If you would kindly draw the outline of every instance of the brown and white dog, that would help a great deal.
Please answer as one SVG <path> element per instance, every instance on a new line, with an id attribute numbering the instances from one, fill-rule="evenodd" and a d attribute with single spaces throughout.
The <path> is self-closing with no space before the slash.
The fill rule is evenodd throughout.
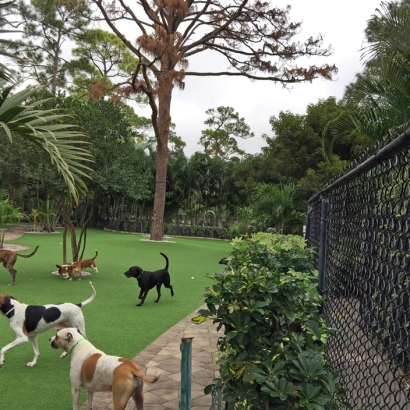
<path id="1" fill-rule="evenodd" d="M 30 367 L 35 365 L 39 356 L 39 352 L 37 338 L 37 334 L 53 329 L 57 330 L 72 326 L 79 327 L 85 338 L 85 328 L 84 317 L 81 308 L 93 301 L 96 295 L 96 292 L 90 281 L 92 292 L 91 297 L 83 302 L 77 304 L 69 303 L 41 305 L 29 305 L 18 302 L 14 297 L 8 294 L 0 294 L 0 311 L 8 320 L 10 326 L 15 334 L 16 338 L 13 342 L 3 347 L 0 352 L 0 367 L 3 366 L 5 353 L 12 348 L 20 345 L 30 340 L 32 344 L 34 352 L 34 359 L 26 365 Z M 67 353 L 63 353 L 61 357 L 65 357 Z"/>
<path id="2" fill-rule="evenodd" d="M 82 270 L 89 267 L 93 269 L 94 272 L 98 273 L 98 269 L 95 263 L 95 260 L 98 255 L 98 251 L 95 249 L 96 255 L 91 259 L 84 260 L 71 263 L 72 264 L 56 265 L 59 275 L 64 277 L 65 279 L 70 278 L 71 281 L 75 276 L 76 272 L 78 274 L 79 280 L 81 280 L 82 274 Z"/>
<path id="3" fill-rule="evenodd" d="M 88 405 L 87 409 L 92 409 L 93 392 L 112 391 L 114 410 L 124 410 L 127 404 L 128 400 L 132 397 L 135 403 L 137 410 L 143 410 L 143 381 L 150 383 L 154 383 L 160 378 L 160 371 L 156 376 L 152 377 L 146 376 L 135 362 L 121 357 L 108 355 L 95 347 L 87 340 L 83 336 L 76 328 L 66 328 L 57 332 L 56 336 L 50 337 L 50 346 L 55 349 L 61 349 L 71 356 L 70 371 L 71 388 L 73 401 L 73 410 L 79 410 L 79 400 L 80 386 L 88 391 Z"/>
<path id="4" fill-rule="evenodd" d="M 0 262 L 3 262 L 3 266 L 10 272 L 12 278 L 12 282 L 8 285 L 11 286 L 15 283 L 17 272 L 14 268 L 14 264 L 16 263 L 17 259 L 17 257 L 29 258 L 35 254 L 39 246 L 37 246 L 31 254 L 25 255 L 19 254 L 11 250 L 1 249 L 0 250 Z"/>

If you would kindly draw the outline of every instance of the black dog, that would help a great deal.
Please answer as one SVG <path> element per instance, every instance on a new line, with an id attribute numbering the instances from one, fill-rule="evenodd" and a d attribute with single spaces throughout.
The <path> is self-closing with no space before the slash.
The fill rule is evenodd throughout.
<path id="1" fill-rule="evenodd" d="M 162 284 L 167 288 L 171 289 L 171 296 L 174 296 L 173 288 L 170 284 L 170 276 L 168 270 L 169 262 L 166 254 L 160 253 L 166 260 L 166 264 L 165 268 L 153 272 L 145 271 L 141 268 L 137 266 L 130 267 L 128 271 L 124 273 L 127 278 L 136 278 L 141 289 L 139 296 L 140 303 L 135 306 L 140 306 L 143 304 L 146 297 L 150 289 L 154 288 L 156 285 L 158 296 L 159 297 L 155 300 L 156 304 L 160 299 L 161 295 L 160 289 Z"/>

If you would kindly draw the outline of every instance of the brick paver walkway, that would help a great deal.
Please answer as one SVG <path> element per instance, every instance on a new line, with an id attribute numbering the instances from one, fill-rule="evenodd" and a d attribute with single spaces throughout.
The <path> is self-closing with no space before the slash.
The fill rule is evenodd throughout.
<path id="1" fill-rule="evenodd" d="M 196 326 L 190 319 L 198 314 L 196 310 L 158 338 L 134 358 L 134 359 L 148 375 L 154 375 L 161 371 L 161 377 L 154 385 L 144 384 L 144 410 L 179 410 L 179 404 L 181 372 L 180 374 L 181 358 L 180 346 L 182 337 L 188 338 L 193 337 L 192 344 L 192 377 L 191 410 L 209 410 L 213 400 L 210 395 L 204 395 L 204 388 L 211 382 L 214 377 L 218 377 L 218 367 L 215 362 L 217 339 L 221 336 L 216 330 L 216 326 L 211 321 Z M 95 393 L 93 403 L 93 410 L 113 410 L 112 404 L 111 393 Z M 134 404 L 131 399 L 125 410 L 134 410 Z M 86 404 L 81 409 L 86 410 Z"/>

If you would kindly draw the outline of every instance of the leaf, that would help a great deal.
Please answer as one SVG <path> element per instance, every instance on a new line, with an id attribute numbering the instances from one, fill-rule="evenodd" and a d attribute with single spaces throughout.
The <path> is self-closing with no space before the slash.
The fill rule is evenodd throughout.
<path id="1" fill-rule="evenodd" d="M 321 339 L 321 334 L 320 329 L 316 321 L 312 320 L 306 320 L 306 322 L 305 322 L 308 328 L 314 333 L 315 337 L 319 340 Z"/>
<path id="2" fill-rule="evenodd" d="M 197 316 L 192 318 L 191 321 L 195 324 L 199 324 L 204 323 L 208 321 L 213 320 L 211 318 L 203 316 L 204 315 L 199 315 Z"/>

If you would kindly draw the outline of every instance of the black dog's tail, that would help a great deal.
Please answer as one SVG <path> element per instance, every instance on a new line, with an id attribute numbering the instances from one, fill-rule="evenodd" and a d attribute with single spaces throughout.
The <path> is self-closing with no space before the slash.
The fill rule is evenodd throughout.
<path id="1" fill-rule="evenodd" d="M 37 246 L 31 254 L 25 255 L 16 253 L 19 257 L 28 258 L 34 255 L 36 252 L 39 246 Z"/>
<path id="2" fill-rule="evenodd" d="M 166 261 L 166 265 L 164 269 L 167 270 L 168 270 L 169 265 L 169 261 L 166 255 L 160 252 L 160 254 L 164 257 Z"/>

